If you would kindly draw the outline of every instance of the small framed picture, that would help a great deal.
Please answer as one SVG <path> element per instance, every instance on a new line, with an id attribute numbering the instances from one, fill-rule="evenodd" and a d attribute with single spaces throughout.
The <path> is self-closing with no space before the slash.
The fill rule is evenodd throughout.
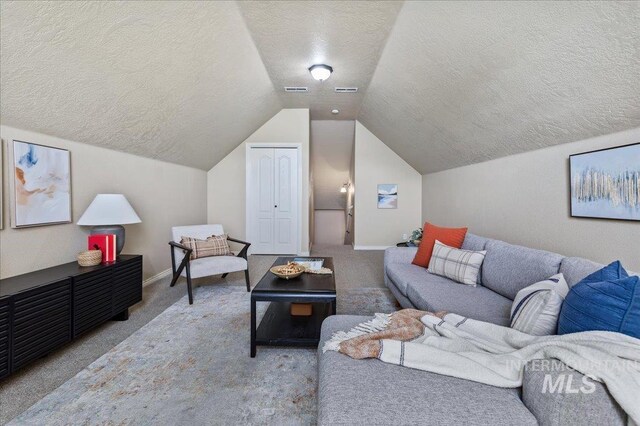
<path id="1" fill-rule="evenodd" d="M 378 184 L 377 189 L 377 194 L 378 198 L 377 205 L 379 209 L 397 209 L 398 203 L 398 184 Z"/>
<path id="2" fill-rule="evenodd" d="M 580 217 L 640 221 L 640 143 L 570 155 L 570 208 L 572 217 Z"/>
<path id="3" fill-rule="evenodd" d="M 12 227 L 16 228 L 64 223 L 72 222 L 71 203 L 71 185 L 70 154 L 68 150 L 26 142 L 14 140 L 12 154 L 13 166 L 11 171 L 13 184 Z"/>

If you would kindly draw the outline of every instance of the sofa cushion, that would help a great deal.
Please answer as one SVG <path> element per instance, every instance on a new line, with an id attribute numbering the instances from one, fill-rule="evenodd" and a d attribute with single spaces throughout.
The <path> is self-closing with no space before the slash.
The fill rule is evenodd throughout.
<path id="1" fill-rule="evenodd" d="M 427 278 L 419 282 L 410 281 L 407 286 L 407 296 L 418 309 L 434 312 L 441 311 L 446 311 L 469 317 L 473 319 L 490 322 L 498 325 L 509 326 L 510 322 L 510 312 L 512 301 L 482 286 L 473 286 L 461 285 L 444 277 L 429 274 Z"/>
<path id="2" fill-rule="evenodd" d="M 552 277 L 529 286 L 519 291 L 514 300 L 511 311 L 511 328 L 515 329 L 528 334 L 541 336 L 556 334 L 559 314 L 564 300 L 569 290 L 565 280 L 562 274 L 558 273 Z"/>
<path id="3" fill-rule="evenodd" d="M 478 251 L 485 250 L 485 247 L 488 241 L 491 241 L 487 238 L 483 237 L 470 233 L 467 233 L 463 242 L 461 248 L 465 250 L 469 250 Z"/>
<path id="4" fill-rule="evenodd" d="M 412 281 L 418 283 L 428 279 L 431 274 L 424 268 L 413 264 L 401 263 L 394 263 L 386 265 L 386 273 L 401 293 L 406 296 L 407 294 L 407 284 Z"/>
<path id="5" fill-rule="evenodd" d="M 577 257 L 564 257 L 560 266 L 560 272 L 562 272 L 569 287 L 573 286 L 589 275 L 601 269 L 607 265 L 596 263 L 586 259 Z M 627 271 L 628 275 L 632 276 L 640 274 L 631 271 Z"/>
<path id="6" fill-rule="evenodd" d="M 554 426 L 580 424 L 622 426 L 627 424 L 627 417 L 625 413 L 612 397 L 604 384 L 588 379 L 583 375 L 555 359 L 531 360 L 526 366 L 523 376 L 522 399 L 527 408 L 534 414 L 540 424 L 546 426 Z M 569 392 L 567 383 L 573 383 L 572 387 L 578 389 L 586 385 L 593 388 L 593 392 Z M 560 387 L 561 391 L 552 392 L 549 385 L 561 383 L 567 388 Z"/>
<path id="7" fill-rule="evenodd" d="M 558 334 L 564 334 L 595 330 L 619 332 L 640 339 L 640 302 L 639 277 L 634 276 L 616 279 L 605 276 L 597 272 L 593 275 L 601 275 L 602 281 L 596 281 L 597 277 L 588 277 L 572 287 L 563 304 L 558 323 Z"/>
<path id="8" fill-rule="evenodd" d="M 386 278 L 385 282 L 388 288 L 398 303 L 402 308 L 415 308 L 412 302 L 404 295 L 400 291 L 396 286 L 390 279 Z"/>
<path id="9" fill-rule="evenodd" d="M 318 356 L 318 425 L 408 425 L 412 424 L 431 425 L 461 424 L 522 425 L 536 425 L 535 418 L 520 401 L 518 389 L 500 388 L 442 375 L 384 363 L 376 359 L 356 360 L 331 350 L 324 354 L 319 349 Z M 327 318 L 323 324 L 319 348 L 338 330 L 346 331 L 371 317 L 349 316 L 340 315 Z"/>
<path id="10" fill-rule="evenodd" d="M 487 251 L 475 251 L 458 249 L 444 245 L 440 241 L 436 240 L 428 269 L 430 273 L 446 277 L 463 284 L 467 285 L 476 286 L 482 263 Z"/>
<path id="11" fill-rule="evenodd" d="M 589 260 L 577 257 L 566 257 L 561 261 L 560 271 L 564 276 L 567 284 L 571 287 L 589 275 L 605 266 L 591 261 Z"/>
<path id="12" fill-rule="evenodd" d="M 465 250 L 480 251 L 485 250 L 486 244 L 490 239 L 476 235 L 471 233 L 467 233 L 464 241 L 462 245 L 461 249 Z M 482 284 L 482 265 L 478 276 L 477 284 Z"/>
<path id="13" fill-rule="evenodd" d="M 439 227 L 426 222 L 423 228 L 423 236 L 415 257 L 412 263 L 419 266 L 427 268 L 431 257 L 434 245 L 436 240 L 451 247 L 460 248 L 463 243 L 467 232 L 467 228 L 449 228 Z"/>
<path id="14" fill-rule="evenodd" d="M 512 300 L 521 289 L 558 273 L 563 257 L 558 254 L 511 244 L 496 240 L 489 240 L 486 245 L 487 252 L 482 270 L 482 282 L 484 286 Z"/>

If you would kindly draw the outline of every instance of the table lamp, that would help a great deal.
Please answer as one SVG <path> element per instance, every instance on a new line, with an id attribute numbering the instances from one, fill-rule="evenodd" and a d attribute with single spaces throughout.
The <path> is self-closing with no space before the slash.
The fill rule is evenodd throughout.
<path id="1" fill-rule="evenodd" d="M 123 194 L 98 194 L 85 211 L 79 220 L 77 224 L 81 226 L 93 226 L 90 232 L 92 235 L 99 234 L 116 234 L 116 255 L 120 254 L 124 246 L 125 238 L 125 228 L 121 225 L 139 223 L 142 221 Z"/>

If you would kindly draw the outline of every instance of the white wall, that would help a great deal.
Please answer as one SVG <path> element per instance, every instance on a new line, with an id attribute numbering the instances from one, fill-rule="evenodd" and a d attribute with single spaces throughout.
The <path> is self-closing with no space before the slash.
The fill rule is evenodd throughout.
<path id="1" fill-rule="evenodd" d="M 142 220 L 140 224 L 126 225 L 126 241 L 123 253 L 144 254 L 144 276 L 147 278 L 170 268 L 170 253 L 168 247 L 171 226 L 206 223 L 206 172 L 193 168 L 177 165 L 9 127 L 0 125 L 0 135 L 5 145 L 15 139 L 67 149 L 71 152 L 72 182 L 72 219 L 76 223 L 97 193 L 124 193 Z M 74 261 L 77 253 L 86 249 L 88 228 L 79 227 L 75 223 L 16 229 L 10 229 L 9 176 L 11 163 L 5 149 L 4 160 L 4 215 L 4 229 L 0 231 L 0 279 L 68 262 Z"/>
<path id="2" fill-rule="evenodd" d="M 634 271 L 640 271 L 640 223 L 597 219 L 571 218 L 569 214 L 569 177 L 568 156 L 572 154 L 631 143 L 640 141 L 640 127 L 632 130 L 561 145 L 423 176 L 423 219 L 444 226 L 468 226 L 471 232 L 488 237 L 500 239 L 513 243 L 557 252 L 564 255 L 584 257 L 603 264 L 619 258 L 625 267 Z"/>
<path id="3" fill-rule="evenodd" d="M 345 218 L 346 230 L 344 244 L 352 245 L 354 244 L 355 228 L 354 224 L 355 222 L 355 134 L 354 136 L 354 143 L 352 149 L 348 181 L 349 185 L 347 195 L 345 212 Z"/>
<path id="4" fill-rule="evenodd" d="M 283 109 L 255 132 L 207 173 L 207 214 L 209 223 L 221 223 L 228 234 L 241 239 L 246 237 L 246 143 L 265 143 L 302 144 L 302 199 L 301 214 L 302 236 L 302 252 L 308 251 L 310 243 L 310 193 L 309 142 L 310 138 L 308 109 Z"/>
<path id="5" fill-rule="evenodd" d="M 354 141 L 354 120 L 311 120 L 311 166 L 313 173 L 315 210 L 340 209 L 345 209 L 347 196 L 339 191 L 343 184 L 348 182 L 351 159 Z"/>
<path id="6" fill-rule="evenodd" d="M 343 245 L 345 237 L 345 227 L 346 227 L 344 210 L 315 210 L 315 235 L 314 246 Z"/>
<path id="7" fill-rule="evenodd" d="M 422 225 L 421 218 L 422 179 L 421 175 L 360 123 L 356 120 L 355 135 L 355 189 L 357 193 L 355 200 L 355 237 L 354 248 L 359 249 L 372 249 L 392 246 L 401 240 L 403 234 L 407 234 Z M 377 184 L 398 184 L 398 209 L 377 209 Z"/>

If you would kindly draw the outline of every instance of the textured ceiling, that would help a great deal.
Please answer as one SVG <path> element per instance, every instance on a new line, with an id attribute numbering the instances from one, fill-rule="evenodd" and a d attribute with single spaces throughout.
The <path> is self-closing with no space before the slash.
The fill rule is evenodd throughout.
<path id="1" fill-rule="evenodd" d="M 208 170 L 282 107 L 262 62 L 235 2 L 3 2 L 1 6 L 1 40 L 0 113 L 4 124 L 78 141 Z"/>
<path id="2" fill-rule="evenodd" d="M 508 155 L 640 126 L 640 2 L 406 2 L 398 17 L 360 110 L 359 120 L 391 148 L 421 173 L 433 172 Z"/>
<path id="3" fill-rule="evenodd" d="M 3 124 L 208 170 L 283 107 L 310 107 L 312 120 L 336 118 L 329 113 L 332 108 L 341 109 L 339 119 L 358 119 L 421 173 L 434 172 L 529 150 L 640 126 L 640 2 L 215 2 L 1 2 L 0 18 L 0 117 Z M 334 75 L 323 84 L 312 80 L 306 68 L 314 62 L 326 62 L 335 67 Z M 308 94 L 284 94 L 283 85 L 310 86 Z M 358 95 L 333 93 L 334 86 L 359 86 Z"/>
<path id="4" fill-rule="evenodd" d="M 290 108 L 309 108 L 313 120 L 336 119 L 331 113 L 332 108 L 340 109 L 339 120 L 355 119 L 368 85 L 374 72 L 386 40 L 403 2 L 331 1 L 260 1 L 256 2 L 239 2 L 239 6 L 275 88 L 278 92 L 284 106 Z M 324 82 L 316 82 L 306 69 L 316 63 L 327 63 L 335 69 L 333 75 Z M 284 93 L 284 86 L 309 86 L 309 93 Z M 359 92 L 355 94 L 334 93 L 334 87 L 359 87 Z"/>

